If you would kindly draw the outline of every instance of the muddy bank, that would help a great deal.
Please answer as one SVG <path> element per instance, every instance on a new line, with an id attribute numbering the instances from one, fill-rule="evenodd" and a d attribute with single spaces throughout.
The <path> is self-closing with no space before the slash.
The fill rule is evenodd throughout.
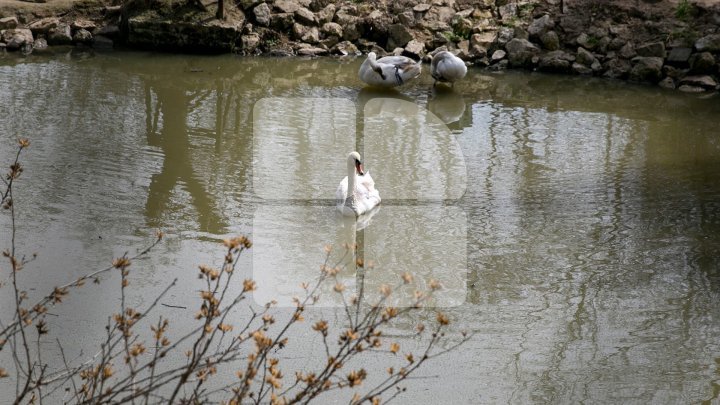
<path id="1" fill-rule="evenodd" d="M 137 48 L 206 53 L 231 52 L 242 54 L 285 56 L 359 55 L 371 51 L 380 54 L 399 54 L 421 59 L 439 48 L 451 50 L 470 65 L 493 70 L 516 68 L 566 74 L 599 76 L 652 83 L 689 92 L 715 91 L 720 80 L 720 6 L 707 1 L 665 0 L 555 0 L 529 1 L 497 0 L 409 0 L 364 2 L 321 0 L 242 0 L 223 3 L 224 17 L 218 20 L 218 4 L 199 1 L 130 0 L 121 5 L 87 1 L 70 2 L 68 8 L 49 11 L 36 5 L 34 9 L 9 6 L 7 0 L 0 9 L 0 47 L 3 51 L 24 53 L 39 52 L 54 44 L 101 48 L 121 45 Z"/>

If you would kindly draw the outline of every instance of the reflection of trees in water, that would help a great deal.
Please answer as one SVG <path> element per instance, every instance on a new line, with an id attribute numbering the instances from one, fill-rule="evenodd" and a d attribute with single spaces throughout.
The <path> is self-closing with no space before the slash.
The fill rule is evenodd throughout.
<path id="1" fill-rule="evenodd" d="M 622 110 L 629 104 L 641 105 L 648 93 L 610 92 L 609 101 L 591 92 L 603 92 L 598 82 L 578 89 L 551 78 L 523 78 L 518 87 L 511 81 L 489 89 L 497 100 L 474 117 L 486 125 L 474 124 L 475 128 L 487 128 L 487 137 L 470 163 L 486 179 L 476 178 L 468 195 L 480 195 L 482 200 L 466 200 L 470 211 L 470 235 L 483 235 L 483 243 L 473 243 L 470 301 L 481 305 L 509 299 L 517 309 L 521 339 L 516 348 L 513 370 L 531 370 L 530 374 L 516 374 L 517 397 L 531 398 L 534 391 L 548 400 L 584 401 L 588 393 L 617 378 L 637 378 L 640 389 L 653 390 L 660 380 L 646 372 L 636 373 L 638 364 L 652 371 L 690 370 L 678 378 L 680 386 L 698 379 L 703 360 L 718 350 L 706 339 L 719 329 L 708 322 L 707 310 L 716 307 L 712 301 L 718 292 L 720 213 L 714 197 L 720 196 L 720 184 L 715 181 L 720 170 L 717 151 L 704 133 L 687 134 L 686 118 L 674 120 L 672 116 L 686 114 L 693 103 L 681 103 L 686 111 L 656 117 L 650 112 L 679 102 L 673 93 L 636 110 Z M 669 390 L 663 401 L 684 394 L 697 395 L 696 390 Z M 571 383 L 578 397 L 558 397 L 568 391 L 557 385 Z M 563 380 L 562 373 L 581 371 L 572 382 Z M 539 363 L 523 358 L 526 352 L 543 358 Z"/>

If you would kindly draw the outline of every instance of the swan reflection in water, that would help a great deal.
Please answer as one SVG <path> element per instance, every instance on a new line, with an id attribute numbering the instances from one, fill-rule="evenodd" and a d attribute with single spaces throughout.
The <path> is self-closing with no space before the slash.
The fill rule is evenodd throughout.
<path id="1" fill-rule="evenodd" d="M 445 86 L 432 87 L 431 96 L 428 101 L 428 110 L 430 111 L 446 124 L 456 123 L 460 121 L 464 115 L 466 110 L 466 104 L 461 94 L 456 93 L 453 89 Z"/>
<path id="2" fill-rule="evenodd" d="M 339 255 L 343 255 L 338 266 L 342 269 L 338 276 L 338 281 L 342 283 L 347 287 L 350 296 L 355 295 L 362 299 L 365 275 L 364 268 L 364 263 L 369 263 L 365 241 L 364 230 L 370 226 L 373 218 L 381 210 L 381 206 L 376 206 L 371 210 L 357 218 L 343 215 L 339 212 L 336 212 L 337 226 L 338 231 L 336 240 L 337 244 L 336 249 Z M 358 264 L 363 262 L 363 268 Z"/>

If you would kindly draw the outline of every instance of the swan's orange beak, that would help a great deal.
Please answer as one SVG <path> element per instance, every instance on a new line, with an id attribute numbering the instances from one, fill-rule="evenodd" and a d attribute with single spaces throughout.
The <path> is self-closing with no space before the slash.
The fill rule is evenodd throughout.
<path id="1" fill-rule="evenodd" d="M 360 176 L 363 176 L 364 174 L 362 163 L 356 160 L 356 170 Z"/>

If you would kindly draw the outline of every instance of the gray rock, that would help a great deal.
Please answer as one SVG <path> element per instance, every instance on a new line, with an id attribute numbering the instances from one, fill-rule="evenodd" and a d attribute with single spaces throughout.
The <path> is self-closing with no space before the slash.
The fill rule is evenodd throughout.
<path id="1" fill-rule="evenodd" d="M 518 8 L 516 3 L 510 3 L 500 6 L 498 9 L 500 16 L 503 21 L 508 22 L 514 18 L 518 16 Z"/>
<path id="2" fill-rule="evenodd" d="M 618 37 L 619 39 L 626 40 L 630 38 L 630 30 L 629 30 L 627 25 L 623 24 L 619 25 L 611 25 L 609 28 L 609 33 L 615 37 Z"/>
<path id="3" fill-rule="evenodd" d="M 256 6 L 262 2 L 264 2 L 264 0 L 240 0 L 236 3 L 242 10 L 246 11 L 251 9 Z"/>
<path id="4" fill-rule="evenodd" d="M 637 54 L 634 47 L 632 43 L 628 42 L 620 49 L 618 53 L 620 57 L 627 59 L 631 59 L 638 55 Z"/>
<path id="5" fill-rule="evenodd" d="M 288 13 L 279 13 L 277 14 L 272 14 L 270 18 L 270 27 L 280 31 L 287 31 L 294 27 L 295 22 L 294 19 L 294 14 Z"/>
<path id="6" fill-rule="evenodd" d="M 359 39 L 362 35 L 362 34 L 357 24 L 356 25 L 355 23 L 344 26 L 343 30 L 343 34 L 342 38 L 345 40 L 350 41 L 355 41 Z"/>
<path id="7" fill-rule="evenodd" d="M 34 41 L 32 46 L 33 48 L 33 52 L 41 53 L 43 52 L 47 52 L 49 49 L 47 42 L 44 38 L 39 38 Z"/>
<path id="8" fill-rule="evenodd" d="M 606 53 L 611 42 L 611 38 L 607 36 L 605 36 L 600 38 L 600 39 L 595 47 L 595 51 L 601 53 Z"/>
<path id="9" fill-rule="evenodd" d="M 60 23 L 60 19 L 56 17 L 48 17 L 32 22 L 26 27 L 31 30 L 35 34 L 47 34 L 52 29 L 57 27 Z"/>
<path id="10" fill-rule="evenodd" d="M 95 35 L 94 38 L 92 46 L 97 49 L 112 49 L 114 45 L 113 40 L 106 36 L 102 35 Z"/>
<path id="11" fill-rule="evenodd" d="M 326 24 L 324 23 L 332 22 L 336 12 L 336 8 L 334 4 L 328 4 L 328 5 L 318 12 L 317 12 L 316 16 L 320 25 Z"/>
<path id="12" fill-rule="evenodd" d="M 350 24 L 354 24 L 359 18 L 355 15 L 357 11 L 354 7 L 342 6 L 335 14 L 333 21 L 339 24 L 344 27 Z"/>
<path id="13" fill-rule="evenodd" d="M 461 36 L 467 37 L 472 32 L 473 28 L 473 22 L 466 18 L 459 18 L 456 16 L 451 20 L 451 25 L 453 29 L 453 32 Z"/>
<path id="14" fill-rule="evenodd" d="M 75 33 L 72 38 L 73 43 L 88 44 L 92 43 L 93 37 L 92 35 L 88 30 L 84 29 L 78 29 Z"/>
<path id="15" fill-rule="evenodd" d="M 593 73 L 593 69 L 582 64 L 576 62 L 572 64 L 571 68 L 574 73 L 582 75 L 592 75 Z"/>
<path id="16" fill-rule="evenodd" d="M 422 3 L 420 4 L 418 4 L 413 7 L 413 11 L 420 13 L 423 13 L 427 11 L 431 8 L 431 5 L 430 4 Z"/>
<path id="17" fill-rule="evenodd" d="M 680 82 L 681 85 L 685 85 L 697 87 L 701 87 L 705 89 L 711 90 L 716 88 L 718 84 L 711 76 L 705 75 L 700 76 L 687 76 L 681 79 Z"/>
<path id="18" fill-rule="evenodd" d="M 679 66 L 683 66 L 687 64 L 692 52 L 692 49 L 688 47 L 677 47 L 671 49 L 667 58 L 666 62 L 670 64 L 678 65 Z"/>
<path id="19" fill-rule="evenodd" d="M 493 71 L 502 71 L 507 69 L 510 62 L 506 59 L 504 59 L 494 64 L 491 64 L 488 68 L 488 70 Z"/>
<path id="20" fill-rule="evenodd" d="M 713 52 L 720 52 L 720 34 L 711 34 L 713 35 L 708 35 L 699 39 L 695 43 L 695 49 L 700 52 L 706 51 Z"/>
<path id="21" fill-rule="evenodd" d="M 533 63 L 533 57 L 537 57 L 541 50 L 538 47 L 527 40 L 514 38 L 505 45 L 505 49 L 507 52 L 510 66 L 515 67 L 530 67 Z"/>
<path id="22" fill-rule="evenodd" d="M 613 38 L 608 44 L 607 48 L 608 50 L 615 51 L 621 49 L 628 42 L 624 39 L 618 38 Z"/>
<path id="23" fill-rule="evenodd" d="M 414 39 L 412 34 L 408 28 L 401 24 L 393 24 L 388 27 L 388 33 L 389 37 L 387 49 L 392 49 L 395 47 L 403 47 L 409 42 Z"/>
<path id="24" fill-rule="evenodd" d="M 521 27 L 515 27 L 513 30 L 514 38 L 528 40 L 530 40 L 530 36 L 528 32 Z"/>
<path id="25" fill-rule="evenodd" d="M 685 69 L 679 69 L 675 67 L 669 65 L 665 65 L 664 67 L 663 65 L 663 74 L 668 77 L 675 79 L 678 79 L 687 75 L 687 70 Z"/>
<path id="26" fill-rule="evenodd" d="M 484 33 L 473 34 L 470 38 L 470 43 L 471 47 L 477 46 L 482 47 L 486 51 L 491 48 L 497 39 L 498 35 L 495 31 L 482 32 Z"/>
<path id="27" fill-rule="evenodd" d="M 675 84 L 674 80 L 670 77 L 665 77 L 665 78 L 661 80 L 658 84 L 660 87 L 668 89 L 675 89 Z"/>
<path id="28" fill-rule="evenodd" d="M 705 74 L 714 73 L 715 69 L 715 63 L 716 61 L 713 55 L 709 52 L 701 52 L 691 56 L 689 61 L 690 69 L 691 74 Z"/>
<path id="29" fill-rule="evenodd" d="M 309 29 L 310 28 L 298 23 L 294 23 L 292 27 L 291 34 L 292 32 L 292 38 L 293 38 L 297 40 L 302 40 L 302 37 L 308 33 Z"/>
<path id="30" fill-rule="evenodd" d="M 255 21 L 256 21 L 258 25 L 264 26 L 266 27 L 270 25 L 271 19 L 271 12 L 269 7 L 265 2 L 255 7 L 252 11 L 255 17 Z"/>
<path id="31" fill-rule="evenodd" d="M 544 48 L 552 51 L 560 49 L 560 42 L 558 34 L 554 31 L 548 31 L 541 35 L 540 40 L 542 43 Z"/>
<path id="32" fill-rule="evenodd" d="M 292 0 L 276 0 L 273 4 L 274 8 L 276 9 L 281 13 L 293 13 L 302 6 L 297 2 Z"/>
<path id="33" fill-rule="evenodd" d="M 680 91 L 688 93 L 700 93 L 706 91 L 704 88 L 697 86 L 684 85 L 680 85 L 678 88 Z"/>
<path id="34" fill-rule="evenodd" d="M 663 42 L 651 42 L 653 43 L 648 43 L 641 45 L 636 48 L 636 51 L 639 56 L 648 57 L 656 57 L 665 58 L 666 54 L 665 51 L 665 47 Z"/>
<path id="35" fill-rule="evenodd" d="M 468 53 L 469 59 L 473 60 L 482 59 L 486 57 L 487 55 L 487 49 L 478 45 L 470 45 L 470 48 Z"/>
<path id="36" fill-rule="evenodd" d="M 491 56 L 491 63 L 495 63 L 500 61 L 504 59 L 506 56 L 506 52 L 503 50 L 496 50 Z"/>
<path id="37" fill-rule="evenodd" d="M 336 36 L 340 39 L 343 35 L 343 31 L 342 27 L 338 24 L 337 23 L 329 22 L 330 23 L 325 23 L 321 28 L 321 33 L 322 33 L 327 36 Z"/>
<path id="38" fill-rule="evenodd" d="M 515 34 L 513 29 L 508 27 L 501 27 L 497 34 L 497 42 L 499 46 L 503 47 L 514 38 L 514 34 Z"/>
<path id="39" fill-rule="evenodd" d="M 0 30 L 9 29 L 13 29 L 17 27 L 18 25 L 18 20 L 15 16 L 12 16 L 8 17 L 0 18 Z"/>
<path id="40" fill-rule="evenodd" d="M 455 10 L 451 7 L 439 7 L 435 6 L 437 7 L 433 7 L 425 14 L 424 19 L 428 21 L 434 21 L 449 24 L 453 18 L 455 14 Z"/>
<path id="41" fill-rule="evenodd" d="M 416 60 L 422 59 L 425 54 L 425 45 L 423 42 L 413 39 L 407 43 L 404 50 L 403 55 L 410 57 Z"/>
<path id="42" fill-rule="evenodd" d="M 598 73 L 602 71 L 602 64 L 596 59 L 597 60 L 593 61 L 590 67 L 593 71 Z"/>
<path id="43" fill-rule="evenodd" d="M 656 83 L 662 78 L 662 73 L 663 59 L 658 57 L 648 57 L 638 56 L 632 59 L 633 66 L 630 72 L 629 79 L 635 81 L 646 81 Z"/>
<path id="44" fill-rule="evenodd" d="M 554 25 L 554 22 L 548 14 L 546 14 L 536 19 L 529 25 L 527 30 L 531 38 L 536 38 L 538 39 L 549 30 L 553 29 Z"/>
<path id="45" fill-rule="evenodd" d="M 302 41 L 309 44 L 315 44 L 319 43 L 320 40 L 319 31 L 317 27 L 310 27 L 307 31 L 301 38 Z"/>
<path id="46" fill-rule="evenodd" d="M 337 55 L 356 55 L 360 52 L 356 46 L 352 42 L 348 41 L 344 41 L 337 44 L 331 48 L 330 53 Z"/>
<path id="47" fill-rule="evenodd" d="M 85 19 L 79 19 L 72 22 L 71 26 L 72 30 L 78 30 L 83 29 L 92 32 L 97 28 L 97 25 L 92 21 Z"/>
<path id="48" fill-rule="evenodd" d="M 317 25 L 317 20 L 314 13 L 304 7 L 300 7 L 294 12 L 295 20 L 301 24 L 310 25 Z"/>
<path id="49" fill-rule="evenodd" d="M 241 42 L 243 51 L 247 53 L 253 53 L 257 49 L 260 44 L 261 39 L 258 33 L 252 33 L 254 34 L 242 35 L 241 38 Z"/>
<path id="50" fill-rule="evenodd" d="M 116 25 L 109 25 L 101 27 L 95 34 L 96 36 L 101 35 L 107 38 L 112 39 L 118 38 L 120 34 L 120 30 L 118 26 Z"/>
<path id="51" fill-rule="evenodd" d="M 297 54 L 301 56 L 311 56 L 311 57 L 327 55 L 328 54 L 328 50 L 323 48 L 315 47 L 305 47 L 307 48 L 302 48 L 297 51 Z"/>
<path id="52" fill-rule="evenodd" d="M 16 50 L 20 49 L 24 46 L 28 45 L 32 46 L 34 41 L 32 33 L 29 29 L 16 28 L 14 29 L 7 29 L 2 31 L 2 41 L 6 43 L 7 50 Z"/>
<path id="53" fill-rule="evenodd" d="M 614 58 L 606 61 L 604 65 L 605 72 L 603 74 L 604 77 L 620 79 L 625 79 L 630 71 L 631 67 L 630 63 L 626 60 L 618 58 Z"/>
<path id="54" fill-rule="evenodd" d="M 595 56 L 592 53 L 581 47 L 578 47 L 577 52 L 577 57 L 576 62 L 588 67 L 592 65 L 596 60 Z"/>
<path id="55" fill-rule="evenodd" d="M 562 51 L 552 51 L 542 56 L 539 61 L 538 69 L 542 71 L 558 73 L 565 73 L 569 71 L 571 66 L 571 56 Z"/>
<path id="56" fill-rule="evenodd" d="M 407 12 L 400 13 L 398 16 L 399 23 L 404 25 L 408 27 L 412 27 L 414 26 L 416 22 L 415 18 L 414 13 L 410 11 L 405 11 Z"/>
<path id="57" fill-rule="evenodd" d="M 595 37 L 591 37 L 587 34 L 585 33 L 581 33 L 576 39 L 576 44 L 586 49 L 591 50 L 595 49 L 596 46 L 598 41 Z"/>

